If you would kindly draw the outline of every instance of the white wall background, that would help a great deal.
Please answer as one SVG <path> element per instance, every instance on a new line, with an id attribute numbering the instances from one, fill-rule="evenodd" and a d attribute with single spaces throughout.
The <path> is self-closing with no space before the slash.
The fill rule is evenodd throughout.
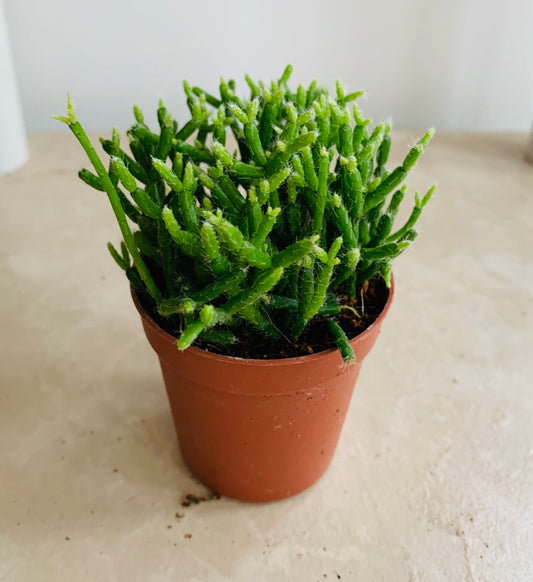
<path id="1" fill-rule="evenodd" d="M 533 0 L 290 0 L 216 0 L 190 1 L 152 0 L 4 0 L 27 126 L 31 129 L 61 129 L 49 114 L 64 112 L 66 90 L 73 94 L 81 120 L 91 129 L 126 128 L 132 120 L 131 105 L 135 103 L 153 112 L 161 95 L 181 122 L 186 112 L 180 82 L 185 78 L 214 92 L 220 76 L 241 80 L 244 72 L 265 80 L 278 77 L 289 61 L 295 66 L 294 82 L 309 82 L 315 77 L 331 88 L 338 77 L 352 90 L 366 88 L 365 113 L 376 119 L 392 117 L 396 128 L 419 129 L 433 125 L 442 130 L 529 130 L 533 115 Z"/>

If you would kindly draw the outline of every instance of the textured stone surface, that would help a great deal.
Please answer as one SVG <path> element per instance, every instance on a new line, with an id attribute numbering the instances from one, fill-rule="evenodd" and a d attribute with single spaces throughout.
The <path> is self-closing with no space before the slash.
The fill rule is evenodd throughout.
<path id="1" fill-rule="evenodd" d="M 533 271 L 532 266 L 533 167 L 522 161 L 526 135 L 438 135 L 410 179 L 411 192 L 438 182 L 439 188 L 420 223 L 421 236 L 396 265 L 397 296 L 374 351 L 365 362 L 334 462 L 324 478 L 306 493 L 279 503 L 255 505 L 222 499 L 182 508 L 181 501 L 187 493 L 203 494 L 204 488 L 191 477 L 181 461 L 156 357 L 144 337 L 123 276 L 107 254 L 105 242 L 120 240 L 107 199 L 78 181 L 76 171 L 85 164 L 84 154 L 66 133 L 31 135 L 31 162 L 22 170 L 0 179 L 0 468 L 0 580 L 32 582 L 207 580 L 215 582 L 348 580 L 363 581 L 509 581 L 533 579 L 533 437 L 532 428 Z M 397 133 L 392 156 L 399 160 L 414 136 Z"/>

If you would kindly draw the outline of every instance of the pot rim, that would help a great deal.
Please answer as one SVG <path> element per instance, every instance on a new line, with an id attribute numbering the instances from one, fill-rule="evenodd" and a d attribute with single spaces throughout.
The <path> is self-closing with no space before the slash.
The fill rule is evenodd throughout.
<path id="1" fill-rule="evenodd" d="M 218 354 L 194 346 L 190 346 L 182 353 L 189 352 L 199 357 L 215 361 L 230 363 L 249 366 L 263 366 L 282 365 L 287 366 L 301 364 L 305 362 L 317 361 L 330 357 L 335 353 L 339 352 L 338 348 L 332 348 L 313 354 L 286 358 L 266 359 L 242 358 L 241 357 Z M 155 322 L 141 304 L 135 290 L 130 283 L 130 290 L 133 302 L 136 308 L 144 322 L 148 326 L 168 343 L 176 344 L 177 338 L 164 330 Z M 358 343 L 364 342 L 367 336 L 371 333 L 373 328 L 381 323 L 389 311 L 394 296 L 395 286 L 394 275 L 391 273 L 391 284 L 387 300 L 381 312 L 375 320 L 362 332 L 349 341 L 350 344 L 354 350 Z"/>

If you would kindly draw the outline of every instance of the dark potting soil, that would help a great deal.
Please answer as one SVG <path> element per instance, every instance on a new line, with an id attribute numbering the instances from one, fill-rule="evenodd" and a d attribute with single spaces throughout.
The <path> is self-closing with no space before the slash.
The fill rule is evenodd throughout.
<path id="1" fill-rule="evenodd" d="M 281 359 L 302 356 L 316 353 L 336 347 L 335 342 L 328 331 L 327 318 L 322 316 L 315 316 L 295 343 L 285 338 L 276 341 L 261 339 L 258 335 L 243 336 L 235 343 L 228 345 L 224 345 L 198 340 L 194 342 L 194 346 L 213 353 L 247 359 Z M 377 318 L 384 308 L 389 295 L 389 290 L 381 277 L 376 277 L 365 283 L 362 287 L 358 288 L 354 297 L 350 299 L 341 286 L 336 292 L 338 303 L 341 307 L 340 313 L 333 317 L 351 340 L 370 326 Z M 153 309 L 147 309 L 153 319 L 164 329 L 173 335 L 177 335 L 174 331 L 167 328 L 167 321 L 163 318 Z"/>
<path id="2" fill-rule="evenodd" d="M 328 331 L 327 318 L 322 316 L 316 316 L 309 323 L 304 332 L 295 343 L 284 338 L 274 342 L 257 341 L 257 338 L 244 338 L 231 345 L 215 345 L 207 342 L 197 341 L 194 345 L 205 350 L 219 354 L 249 359 L 279 359 L 295 357 L 317 353 L 336 347 L 335 342 Z M 355 297 L 351 298 L 344 294 L 342 287 L 338 291 L 338 302 L 341 307 L 340 314 L 336 315 L 335 319 L 350 339 L 360 334 L 374 322 L 382 311 L 389 296 L 389 290 L 382 278 L 374 278 L 357 290 Z"/>

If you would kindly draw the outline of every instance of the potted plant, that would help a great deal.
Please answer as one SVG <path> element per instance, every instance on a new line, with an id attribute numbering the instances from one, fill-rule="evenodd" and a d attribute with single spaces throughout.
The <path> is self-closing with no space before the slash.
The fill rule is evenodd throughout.
<path id="1" fill-rule="evenodd" d="M 363 358 L 373 345 L 393 297 L 392 261 L 416 238 L 415 223 L 434 190 L 432 186 L 424 197 L 415 194 L 415 205 L 407 221 L 396 230 L 392 227 L 407 187 L 401 185 L 434 134 L 430 129 L 408 152 L 402 164 L 391 171 L 385 168 L 391 144 L 389 123 L 379 123 L 371 130 L 355 101 L 362 93 L 346 94 L 339 81 L 334 98 L 315 82 L 294 92 L 289 87 L 290 65 L 278 81 L 267 86 L 245 77 L 251 93 L 248 100 L 236 96 L 234 81 L 220 82 L 220 97 L 183 83 L 191 118 L 180 127 L 161 101 L 157 113 L 159 132 L 150 130 L 139 108 L 134 106 L 135 124 L 128 130 L 129 152 L 122 148 L 118 129 L 100 143 L 110 159 L 106 168 L 78 121 L 69 95 L 68 116 L 56 118 L 70 126 L 97 173 L 84 169 L 78 174 L 85 183 L 107 194 L 123 237 L 119 250 L 109 243 L 108 250 L 129 279 L 133 298 L 148 338 L 159 357 L 182 452 L 188 467 L 207 485 L 226 496 L 255 501 L 281 499 L 306 489 L 324 473 L 332 458 Z"/>

